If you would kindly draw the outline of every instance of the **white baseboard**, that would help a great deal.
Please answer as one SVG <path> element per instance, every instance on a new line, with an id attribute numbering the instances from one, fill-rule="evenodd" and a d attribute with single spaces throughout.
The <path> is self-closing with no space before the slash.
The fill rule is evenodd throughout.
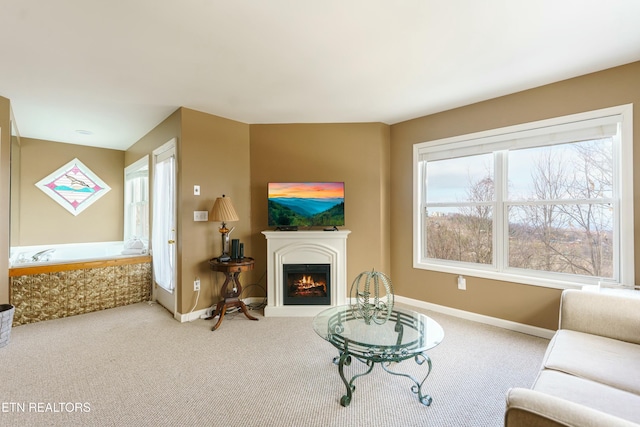
<path id="1" fill-rule="evenodd" d="M 182 323 L 193 321 L 198 319 L 207 312 L 208 309 L 202 309 L 194 311 L 184 314 L 183 314 L 176 312 L 174 316 L 175 319 Z"/>
<path id="2" fill-rule="evenodd" d="M 266 305 L 266 297 L 247 297 L 242 300 L 246 305 L 259 304 L 257 305 L 264 304 Z"/>
<path id="3" fill-rule="evenodd" d="M 466 311 L 435 304 L 423 301 L 395 295 L 395 301 L 412 306 L 448 315 L 494 326 L 547 339 L 551 339 L 556 331 L 533 326 L 488 316 Z M 176 312 L 174 318 L 182 323 L 199 319 L 203 315 L 207 314 L 207 308 L 184 314 Z M 264 298 L 260 297 L 250 297 L 244 299 L 245 304 L 262 303 Z"/>
<path id="4" fill-rule="evenodd" d="M 174 316 L 175 319 L 182 323 L 189 322 L 196 320 L 200 318 L 204 315 L 210 314 L 207 311 L 211 308 L 215 308 L 215 304 L 211 307 L 210 307 L 183 314 L 176 312 Z M 249 305 L 255 303 L 259 304 L 264 301 L 264 297 L 249 297 L 242 300 L 246 305 Z"/>
<path id="5" fill-rule="evenodd" d="M 556 331 L 533 326 L 479 314 L 426 302 L 396 295 L 395 296 L 395 301 L 405 304 L 432 311 L 494 326 L 547 339 L 551 339 Z"/>

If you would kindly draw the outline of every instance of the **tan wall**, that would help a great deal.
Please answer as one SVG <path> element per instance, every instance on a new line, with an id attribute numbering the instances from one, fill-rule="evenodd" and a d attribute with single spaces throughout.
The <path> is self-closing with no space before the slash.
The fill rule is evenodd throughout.
<path id="1" fill-rule="evenodd" d="M 353 231 L 348 240 L 348 285 L 359 272 L 374 269 L 390 273 L 397 295 L 521 323 L 552 329 L 557 325 L 559 290 L 467 277 L 467 291 L 457 291 L 454 275 L 412 269 L 412 147 L 415 143 L 629 103 L 635 103 L 634 123 L 636 128 L 634 162 L 640 155 L 640 79 L 639 62 L 390 126 L 378 123 L 358 124 L 319 124 L 249 125 L 182 108 L 174 113 L 124 153 L 118 175 L 122 183 L 122 169 L 174 137 L 178 137 L 179 177 L 179 232 L 178 286 L 185 282 L 178 295 L 178 312 L 187 313 L 195 301 L 191 284 L 196 275 L 202 279 L 202 293 L 196 310 L 216 303 L 222 276 L 208 271 L 207 260 L 220 252 L 219 224 L 193 222 L 193 210 L 210 210 L 215 197 L 224 193 L 231 197 L 240 217 L 232 236 L 244 242 L 246 255 L 256 257 L 256 270 L 242 279 L 244 284 L 259 281 L 266 269 L 266 243 L 260 231 L 267 229 L 266 186 L 269 181 L 346 181 L 346 228 Z M 10 116 L 9 101 L 0 96 L 0 198 L 9 200 L 9 178 Z M 0 271 L 7 271 L 9 218 L 8 206 L 3 204 L 0 211 Z M 101 168 L 75 154 L 65 161 L 59 160 L 33 182 L 22 183 L 45 195 L 32 185 L 41 178 L 76 156 L 102 177 Z M 0 280 L 0 303 L 8 301 L 8 281 L 5 273 Z M 117 211 L 117 234 L 122 235 L 122 204 Z M 634 174 L 635 200 L 640 196 L 640 176 Z M 201 185 L 201 197 L 192 196 L 194 184 Z M 104 198 L 78 217 L 99 207 Z M 636 225 L 640 217 L 640 206 L 636 203 Z M 113 240 L 108 237 L 90 240 Z M 70 217 L 60 206 L 54 206 Z M 636 249 L 636 262 L 640 256 Z"/>
<path id="2" fill-rule="evenodd" d="M 178 144 L 177 155 L 180 159 L 180 143 L 181 121 L 182 109 L 178 109 L 130 147 L 125 153 L 124 161 L 125 167 L 148 155 L 150 164 L 149 175 L 150 231 L 150 240 L 153 227 L 153 214 L 152 210 L 153 202 L 153 167 L 150 165 L 153 160 L 153 151 L 176 137 Z M 180 289 L 180 283 L 181 259 L 178 253 L 177 265 L 178 277 L 177 287 Z M 178 224 L 178 236 L 180 236 L 180 224 Z M 180 206 L 178 203 L 178 215 L 180 215 Z M 180 190 L 178 187 L 178 197 L 180 197 Z"/>
<path id="3" fill-rule="evenodd" d="M 4 304 L 9 302 L 9 282 L 8 273 L 10 218 L 10 207 L 8 202 L 10 199 L 10 170 L 11 130 L 11 114 L 10 103 L 7 98 L 0 97 L 0 200 L 4 201 L 0 205 L 0 304 Z"/>
<path id="4" fill-rule="evenodd" d="M 11 242 L 13 246 L 94 242 L 123 240 L 123 183 L 124 151 L 118 150 L 106 149 L 27 138 L 21 138 L 20 197 L 19 242 Z M 76 157 L 112 188 L 109 192 L 77 216 L 73 215 L 35 186 L 38 181 L 75 158 Z"/>
<path id="5" fill-rule="evenodd" d="M 553 329 L 557 327 L 560 290 L 468 277 L 466 291 L 457 290 L 455 275 L 412 269 L 412 144 L 443 138 L 630 103 L 635 103 L 634 120 L 634 165 L 640 157 L 640 62 L 631 64 L 491 100 L 397 124 L 391 127 L 392 233 L 391 249 L 393 279 L 398 294 L 410 298 L 544 328 Z M 638 200 L 640 194 L 639 173 L 627 179 L 634 179 L 636 239 L 636 277 L 638 273 L 640 252 L 638 248 L 640 211 Z"/>
<path id="6" fill-rule="evenodd" d="M 125 167 L 130 165 L 148 154 L 151 159 L 152 152 L 173 138 L 179 138 L 181 129 L 180 125 L 181 115 L 181 109 L 178 109 L 170 115 L 139 140 L 127 149 L 125 153 Z M 150 174 L 152 173 L 151 167 Z"/>
<path id="7" fill-rule="evenodd" d="M 16 242 L 18 245 L 20 241 L 19 225 L 20 211 L 20 191 L 21 187 L 20 183 L 21 169 L 21 147 L 19 136 L 12 136 L 11 145 L 10 188 L 10 204 L 11 208 L 10 215 L 10 242 Z"/>
<path id="8" fill-rule="evenodd" d="M 193 211 L 210 211 L 216 197 L 225 194 L 232 199 L 241 221 L 228 225 L 237 227 L 230 235 L 244 242 L 247 255 L 251 252 L 249 173 L 249 125 L 185 108 L 180 108 L 127 150 L 124 164 L 129 165 L 148 154 L 152 162 L 152 151 L 173 138 L 177 138 L 178 180 L 177 197 L 178 201 L 177 258 L 177 313 L 186 314 L 192 310 L 201 310 L 217 303 L 224 276 L 209 269 L 208 260 L 220 254 L 221 248 L 221 239 L 218 231 L 219 223 L 193 221 Z M 193 290 L 193 281 L 197 276 L 201 281 L 201 292 L 196 306 L 196 294 Z M 150 171 L 150 200 L 153 204 L 153 167 Z M 251 283 L 254 276 L 250 273 L 242 276 L 242 283 Z M 201 190 L 200 197 L 193 194 L 193 185 L 199 185 Z M 151 228 L 153 228 L 153 216 L 151 212 Z"/>
<path id="9" fill-rule="evenodd" d="M 253 238 L 253 254 L 256 259 L 256 267 L 263 275 L 266 271 L 266 241 L 261 231 L 268 229 L 267 216 L 267 183 L 272 182 L 320 181 L 345 181 L 345 229 L 351 230 L 347 243 L 347 293 L 352 282 L 360 272 L 374 269 L 390 274 L 389 243 L 389 126 L 378 123 L 360 124 L 315 124 L 251 125 L 251 219 Z"/>
<path id="10" fill-rule="evenodd" d="M 210 211 L 216 198 L 224 194 L 232 200 L 235 209 L 240 219 L 236 222 L 228 223 L 228 227 L 236 227 L 229 237 L 239 239 L 244 243 L 246 256 L 254 255 L 251 243 L 251 200 L 249 176 L 249 125 L 193 110 L 182 108 L 181 139 L 179 157 L 179 203 L 181 211 L 179 215 L 179 257 L 182 263 L 179 280 L 182 285 L 179 290 L 178 311 L 184 314 L 193 309 L 198 310 L 206 308 L 216 303 L 220 297 L 220 289 L 224 281 L 224 274 L 210 271 L 208 260 L 219 255 L 222 250 L 218 222 L 194 222 L 193 211 Z M 246 287 L 254 281 L 255 271 L 242 274 L 240 278 L 242 284 Z M 193 290 L 193 282 L 197 276 L 201 281 L 201 293 L 196 307 L 196 294 Z M 194 185 L 200 185 L 201 196 L 195 196 L 193 192 Z"/>

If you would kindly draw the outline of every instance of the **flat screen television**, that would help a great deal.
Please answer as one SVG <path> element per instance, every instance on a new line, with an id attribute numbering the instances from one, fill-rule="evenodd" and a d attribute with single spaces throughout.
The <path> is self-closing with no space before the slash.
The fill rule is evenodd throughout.
<path id="1" fill-rule="evenodd" d="M 331 227 L 344 226 L 344 182 L 273 182 L 268 184 L 268 225 L 283 228 L 312 227 L 316 226 L 323 227 Z"/>

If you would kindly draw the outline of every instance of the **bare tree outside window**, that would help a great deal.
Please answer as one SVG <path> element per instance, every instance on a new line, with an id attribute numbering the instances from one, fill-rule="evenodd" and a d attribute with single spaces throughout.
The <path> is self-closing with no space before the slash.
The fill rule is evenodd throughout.
<path id="1" fill-rule="evenodd" d="M 602 277 L 612 277 L 613 211 L 612 203 L 579 204 L 565 207 L 565 213 L 570 219 L 573 226 L 581 230 L 584 234 L 584 241 L 586 260 L 576 267 L 586 270 L 584 274 Z M 572 157 L 574 176 L 567 189 L 570 198 L 578 200 L 599 200 L 606 201 L 612 199 L 613 187 L 613 178 L 612 145 L 610 139 L 585 142 L 573 145 L 577 155 Z"/>
<path id="2" fill-rule="evenodd" d="M 509 267 L 601 277 L 612 277 L 612 224 L 612 213 L 610 207 L 612 172 L 612 148 L 610 140 L 597 140 L 523 150 L 510 153 L 510 158 L 519 156 L 530 159 L 529 176 L 529 192 L 522 203 L 509 203 Z M 509 170 L 514 174 L 523 173 L 523 166 Z"/>
<path id="3" fill-rule="evenodd" d="M 612 194 L 612 145 L 610 140 L 597 140 L 508 151 L 508 194 L 506 198 L 508 225 L 508 266 L 513 268 L 602 277 L 612 277 L 613 243 L 611 198 Z M 437 161 L 431 177 L 440 172 L 458 169 L 461 164 L 476 164 L 475 172 L 467 171 L 466 182 L 455 186 L 449 196 L 439 196 L 439 202 L 428 204 L 425 217 L 426 253 L 429 258 L 492 265 L 494 251 L 492 246 L 494 225 L 495 187 L 492 168 L 485 165 L 483 171 L 478 171 L 477 162 L 487 159 L 468 157 L 464 163 L 459 159 Z"/>
<path id="4" fill-rule="evenodd" d="M 509 240 L 509 267 L 526 268 L 548 271 L 557 271 L 563 255 L 554 248 L 558 238 L 556 230 L 564 228 L 566 224 L 558 205 L 547 203 L 541 204 L 531 204 L 509 207 L 509 230 L 514 229 L 513 235 L 518 237 Z M 527 198 L 530 202 L 559 200 L 563 199 L 563 189 L 566 185 L 566 166 L 563 161 L 560 152 L 552 147 L 545 147 L 527 150 L 522 153 L 518 153 L 534 159 L 531 165 L 530 178 L 530 192 Z M 512 173 L 522 173 L 522 169 L 518 169 Z M 526 253 L 527 257 L 522 257 L 521 253 Z"/>
<path id="5" fill-rule="evenodd" d="M 574 287 L 603 283 L 607 286 L 631 287 L 636 283 L 635 270 L 633 171 L 633 106 L 629 104 L 597 110 L 417 143 L 413 147 L 414 232 L 413 267 L 452 274 L 464 274 L 497 280 L 558 288 Z"/>
<path id="6" fill-rule="evenodd" d="M 456 159 L 448 159 L 431 164 L 433 175 L 466 168 L 466 180 L 453 185 L 454 179 L 450 178 L 451 192 L 435 198 L 445 201 L 437 203 L 427 209 L 425 220 L 427 255 L 431 258 L 454 261 L 470 262 L 481 264 L 493 264 L 493 250 L 492 246 L 493 226 L 494 184 L 491 157 L 486 155 Z"/>

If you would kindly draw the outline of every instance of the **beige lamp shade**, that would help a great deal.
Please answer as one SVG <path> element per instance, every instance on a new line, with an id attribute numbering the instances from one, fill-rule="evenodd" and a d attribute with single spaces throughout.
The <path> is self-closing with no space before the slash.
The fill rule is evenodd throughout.
<path id="1" fill-rule="evenodd" d="M 209 218 L 210 221 L 225 222 L 236 221 L 240 220 L 234 208 L 230 198 L 226 198 L 224 194 L 222 197 L 217 197 L 211 210 L 211 214 Z"/>

